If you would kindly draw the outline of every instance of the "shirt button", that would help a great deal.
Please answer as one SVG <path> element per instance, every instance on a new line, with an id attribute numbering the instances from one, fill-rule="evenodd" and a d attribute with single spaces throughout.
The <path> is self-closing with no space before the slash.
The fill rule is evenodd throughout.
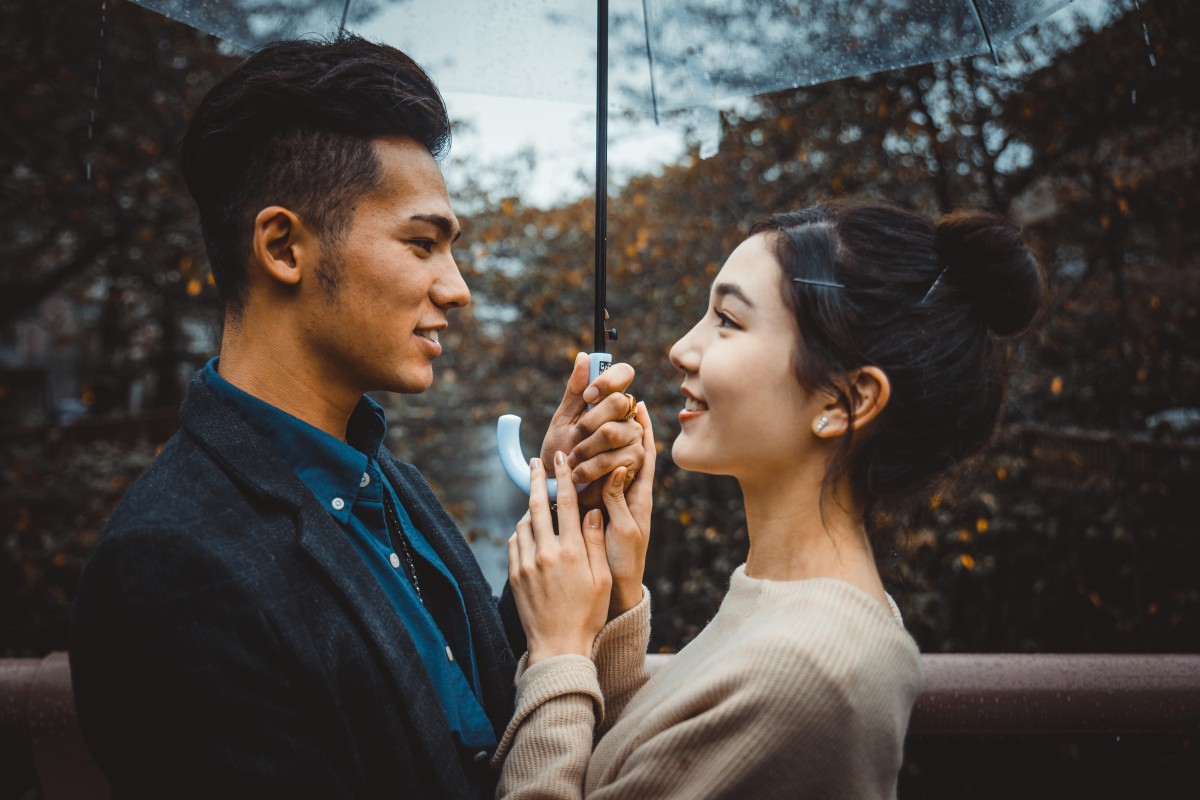
<path id="1" fill-rule="evenodd" d="M 345 502 L 341 497 L 336 497 L 331 500 L 331 505 L 334 510 L 339 511 L 343 510 L 345 506 Z"/>
<path id="2" fill-rule="evenodd" d="M 364 472 L 360 480 L 360 488 L 368 486 L 370 482 L 370 477 L 368 473 Z"/>
<path id="3" fill-rule="evenodd" d="M 488 752 L 484 750 L 485 751 L 480 751 L 473 756 L 473 760 L 476 762 L 480 762 L 488 758 Z"/>
<path id="4" fill-rule="evenodd" d="M 448 645 L 444 648 L 449 661 L 454 662 L 454 657 L 451 649 Z"/>
<path id="5" fill-rule="evenodd" d="M 398 570 L 401 564 L 400 559 L 397 554 L 393 552 L 390 554 L 389 559 L 392 567 Z"/>

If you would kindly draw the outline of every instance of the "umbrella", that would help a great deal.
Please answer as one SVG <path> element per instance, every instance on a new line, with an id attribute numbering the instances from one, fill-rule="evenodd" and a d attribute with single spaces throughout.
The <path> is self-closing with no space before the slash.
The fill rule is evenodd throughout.
<path id="1" fill-rule="evenodd" d="M 596 219 L 593 378 L 607 365 L 606 340 L 616 338 L 615 329 L 606 329 L 607 120 L 610 106 L 654 116 L 719 107 L 742 97 L 962 56 L 987 54 L 999 64 L 998 46 L 1063 7 L 1072 0 L 658 0 L 599 0 L 594 6 L 575 0 L 218 0 L 134 0 L 141 5 L 250 50 L 274 40 L 350 31 L 397 46 L 429 70 L 443 90 L 570 101 L 596 100 Z M 507 414 L 497 426 L 502 462 L 513 481 L 528 491 L 528 467 L 519 445 L 519 418 Z"/>

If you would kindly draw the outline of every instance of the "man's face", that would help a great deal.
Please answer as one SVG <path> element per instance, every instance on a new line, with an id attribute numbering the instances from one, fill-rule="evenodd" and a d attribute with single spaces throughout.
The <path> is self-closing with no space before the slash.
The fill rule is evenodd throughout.
<path id="1" fill-rule="evenodd" d="M 427 149 L 409 139 L 378 139 L 374 144 L 383 169 L 379 186 L 357 198 L 348 228 L 334 248 L 326 244 L 322 269 L 336 273 L 333 289 L 316 280 L 307 282 L 302 334 L 325 378 L 357 391 L 382 390 L 416 394 L 431 387 L 433 362 L 442 352 L 437 333 L 448 326 L 447 311 L 469 303 L 470 294 L 450 250 L 460 230 L 439 168 Z"/>

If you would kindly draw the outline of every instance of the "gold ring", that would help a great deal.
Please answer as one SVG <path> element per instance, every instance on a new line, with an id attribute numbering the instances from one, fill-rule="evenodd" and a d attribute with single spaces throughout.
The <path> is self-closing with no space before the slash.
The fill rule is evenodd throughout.
<path id="1" fill-rule="evenodd" d="M 626 392 L 624 394 L 628 401 L 628 409 L 626 414 L 621 421 L 627 421 L 632 419 L 635 417 L 638 403 L 637 398 L 633 394 Z"/>

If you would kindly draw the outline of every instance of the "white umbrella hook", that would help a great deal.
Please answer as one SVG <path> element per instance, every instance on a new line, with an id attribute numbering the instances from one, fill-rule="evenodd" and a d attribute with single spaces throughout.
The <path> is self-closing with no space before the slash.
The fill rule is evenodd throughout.
<path id="1" fill-rule="evenodd" d="M 499 417 L 497 424 L 497 444 L 500 461 L 510 479 L 524 492 L 528 495 L 531 486 L 529 461 L 522 452 L 519 433 L 522 419 L 517 415 L 507 414 Z M 589 353 L 589 385 L 604 371 L 611 365 L 612 357 L 610 353 Z M 548 498 L 554 502 L 557 498 L 557 482 L 553 479 L 547 479 Z M 577 484 L 577 491 L 584 488 L 589 484 Z"/>

